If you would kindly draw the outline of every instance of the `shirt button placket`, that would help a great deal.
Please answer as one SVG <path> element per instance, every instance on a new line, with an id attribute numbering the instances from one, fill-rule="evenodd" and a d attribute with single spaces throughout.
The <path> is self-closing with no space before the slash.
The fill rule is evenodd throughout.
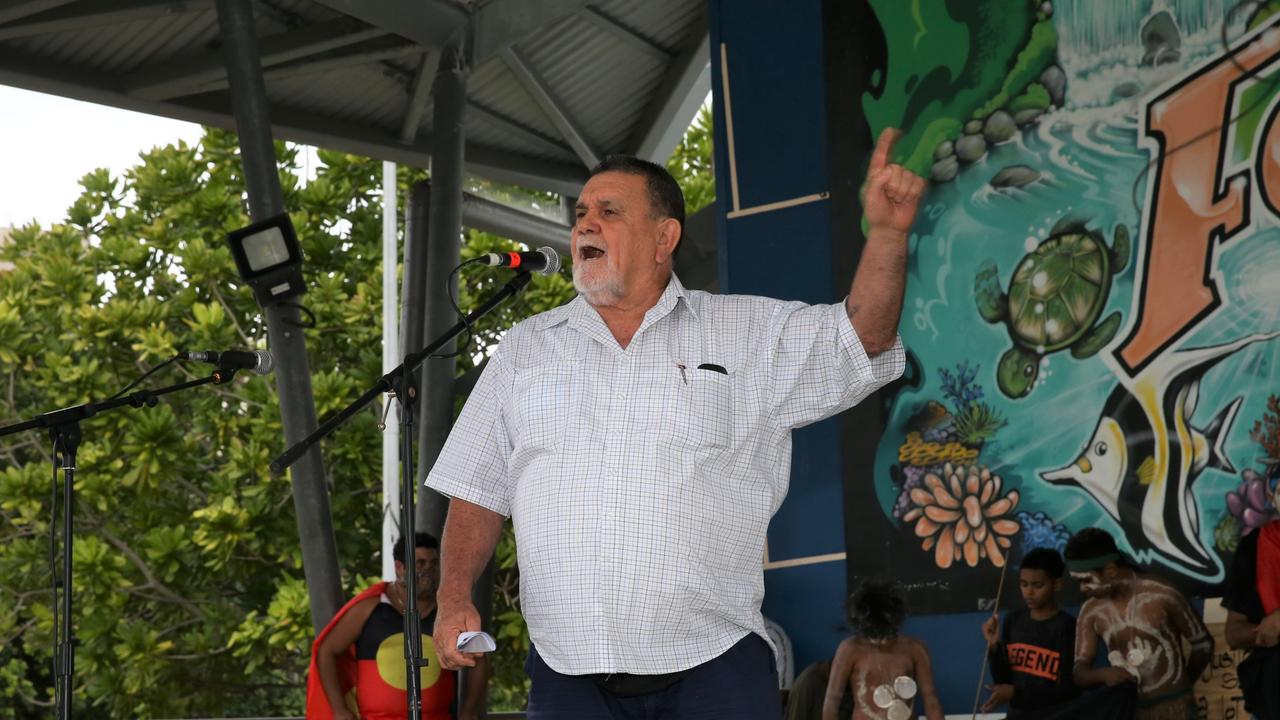
<path id="1" fill-rule="evenodd" d="M 622 540 L 618 526 L 618 506 L 621 487 L 621 470 L 625 449 L 628 384 L 626 377 L 629 366 L 629 355 L 624 351 L 619 359 L 615 357 L 610 378 L 616 383 L 611 406 L 608 413 L 604 438 L 603 472 L 601 502 L 601 546 L 600 569 L 602 578 L 603 604 L 607 622 L 616 621 L 615 608 L 619 606 L 618 590 L 620 585 L 618 575 L 620 569 L 618 563 Z M 612 647 L 608 654 L 614 655 Z"/>

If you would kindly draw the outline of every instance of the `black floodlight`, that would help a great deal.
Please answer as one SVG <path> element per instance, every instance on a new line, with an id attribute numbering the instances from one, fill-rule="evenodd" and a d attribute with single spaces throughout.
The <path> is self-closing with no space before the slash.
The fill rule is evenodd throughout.
<path id="1" fill-rule="evenodd" d="M 279 303 L 288 298 L 306 292 L 301 270 L 302 253 L 288 214 L 281 214 L 229 233 L 228 242 L 241 278 L 250 285 L 260 306 L 265 307 Z"/>

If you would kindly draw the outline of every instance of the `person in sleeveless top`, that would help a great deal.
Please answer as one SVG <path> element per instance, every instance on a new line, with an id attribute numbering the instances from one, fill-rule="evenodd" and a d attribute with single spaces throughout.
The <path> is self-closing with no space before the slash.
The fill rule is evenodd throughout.
<path id="1" fill-rule="evenodd" d="M 397 581 L 377 583 L 346 604 L 316 640 L 308 695 L 307 720 L 404 720 L 407 716 L 407 692 L 403 626 L 407 595 L 404 580 L 407 569 L 404 537 L 396 543 L 394 551 Z M 428 663 L 421 670 L 422 720 L 477 720 L 484 708 L 489 665 L 487 656 L 482 656 L 469 677 L 461 711 L 456 713 L 458 672 L 441 667 L 432 633 L 436 615 L 436 594 L 440 577 L 438 541 L 426 532 L 415 535 L 415 575 L 417 607 L 421 619 L 423 659 Z"/>

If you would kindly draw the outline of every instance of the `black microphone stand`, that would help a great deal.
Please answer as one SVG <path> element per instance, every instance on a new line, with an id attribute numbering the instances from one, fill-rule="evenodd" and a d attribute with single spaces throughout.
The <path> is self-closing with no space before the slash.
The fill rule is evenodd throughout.
<path id="1" fill-rule="evenodd" d="M 0 437 L 36 428 L 48 429 L 53 446 L 55 475 L 60 468 L 63 474 L 62 497 L 62 574 L 55 581 L 54 614 L 54 664 L 56 717 L 60 720 L 72 720 L 72 686 L 75 642 L 73 632 L 72 569 L 74 485 L 77 451 L 82 437 L 80 421 L 104 411 L 127 405 L 134 407 L 154 407 L 159 396 L 210 383 L 222 384 L 230 381 L 235 375 L 236 369 L 219 369 L 210 376 L 154 390 L 142 390 L 123 397 L 78 405 L 46 413 L 31 420 L 0 428 Z"/>
<path id="2" fill-rule="evenodd" d="M 387 373 L 372 387 L 321 425 L 312 434 L 295 444 L 270 463 L 270 471 L 279 475 L 317 442 L 330 434 L 383 393 L 389 393 L 400 400 L 401 508 L 401 534 L 406 550 L 405 604 L 404 623 L 408 718 L 420 718 L 422 710 L 420 669 L 428 663 L 422 658 L 421 639 L 421 622 L 417 607 L 416 582 L 415 518 L 414 514 L 415 496 L 413 457 L 413 429 L 417 390 L 413 386 L 413 370 L 474 322 L 523 289 L 532 279 L 528 272 L 520 271 L 505 285 L 478 307 L 421 350 L 406 356 L 402 364 Z"/>

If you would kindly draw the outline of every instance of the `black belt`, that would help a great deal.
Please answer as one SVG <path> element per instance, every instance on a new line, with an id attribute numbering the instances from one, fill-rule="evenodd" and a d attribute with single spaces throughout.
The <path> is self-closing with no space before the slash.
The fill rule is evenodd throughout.
<path id="1" fill-rule="evenodd" d="M 590 675 L 598 686 L 617 697 L 634 697 L 664 690 L 675 684 L 694 671 L 698 666 L 688 669 L 671 673 L 659 674 L 633 674 L 619 673 Z"/>

